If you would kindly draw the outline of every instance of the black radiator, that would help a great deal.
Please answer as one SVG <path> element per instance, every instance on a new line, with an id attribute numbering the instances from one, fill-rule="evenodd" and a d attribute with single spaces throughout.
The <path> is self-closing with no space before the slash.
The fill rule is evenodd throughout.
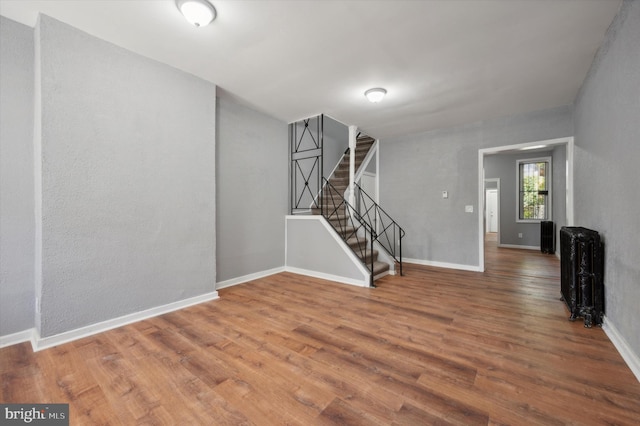
<path id="1" fill-rule="evenodd" d="M 541 227 L 540 248 L 542 253 L 553 254 L 555 253 L 555 246 L 554 241 L 555 237 L 554 224 L 552 221 L 543 221 L 540 223 Z"/>
<path id="2" fill-rule="evenodd" d="M 562 297 L 566 303 L 571 313 L 569 320 L 574 321 L 579 317 L 583 317 L 585 327 L 590 327 L 594 324 L 602 325 L 604 306 L 603 263 L 603 246 L 598 232 L 580 227 L 562 227 L 560 233 L 561 267 L 561 289 Z"/>

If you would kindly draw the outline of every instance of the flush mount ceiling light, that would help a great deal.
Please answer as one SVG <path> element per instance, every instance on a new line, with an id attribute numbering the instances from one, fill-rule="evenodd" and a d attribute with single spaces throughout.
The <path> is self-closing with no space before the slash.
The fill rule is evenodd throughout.
<path id="1" fill-rule="evenodd" d="M 366 91 L 365 95 L 369 101 L 373 103 L 377 103 L 381 101 L 383 99 L 387 92 L 384 88 L 373 88 Z"/>
<path id="2" fill-rule="evenodd" d="M 178 8 L 188 22 L 197 27 L 206 26 L 216 18 L 216 11 L 212 4 L 205 0 L 176 0 L 176 4 Z"/>

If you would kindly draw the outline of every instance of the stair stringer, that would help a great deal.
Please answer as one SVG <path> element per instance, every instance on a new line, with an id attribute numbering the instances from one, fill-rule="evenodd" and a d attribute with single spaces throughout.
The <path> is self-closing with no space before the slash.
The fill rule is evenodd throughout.
<path id="1" fill-rule="evenodd" d="M 357 256 L 322 215 L 287 215 L 286 219 L 285 234 L 285 271 L 362 287 L 369 287 L 371 274 Z"/>

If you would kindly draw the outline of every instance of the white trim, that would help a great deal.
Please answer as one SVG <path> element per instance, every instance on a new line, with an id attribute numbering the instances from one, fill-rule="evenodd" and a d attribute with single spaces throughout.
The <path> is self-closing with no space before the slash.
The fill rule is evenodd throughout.
<path id="1" fill-rule="evenodd" d="M 216 285 L 216 290 L 225 288 L 255 280 L 286 271 L 284 267 L 278 267 L 268 270 L 262 271 L 231 279 L 219 282 Z"/>
<path id="2" fill-rule="evenodd" d="M 640 381 L 640 356 L 633 351 L 624 338 L 613 324 L 609 321 L 606 315 L 603 319 L 602 327 L 604 331 L 622 357 L 637 379 Z"/>
<path id="3" fill-rule="evenodd" d="M 498 244 L 498 247 L 503 248 L 518 249 L 535 250 L 539 251 L 542 249 L 538 246 L 528 246 L 524 245 L 508 244 Z"/>
<path id="4" fill-rule="evenodd" d="M 566 207 L 566 218 L 568 226 L 573 226 L 574 220 L 573 174 L 574 146 L 574 137 L 566 137 L 560 138 L 526 143 L 479 149 L 478 152 L 478 198 L 479 202 L 478 215 L 478 244 L 479 262 L 478 271 L 484 272 L 484 211 L 485 207 L 484 200 L 484 158 L 485 154 L 491 154 L 543 144 L 548 146 L 559 145 L 565 145 L 567 152 L 567 175 L 566 188 L 567 194 Z"/>
<path id="5" fill-rule="evenodd" d="M 478 270 L 483 273 L 485 269 L 484 264 L 484 243 L 485 245 L 484 218 L 485 204 L 484 200 L 485 192 L 484 163 L 484 152 L 481 148 L 478 152 L 478 183 L 479 181 L 478 190 L 479 194 L 478 197 L 479 201 L 478 206 L 478 222 L 479 232 L 478 243 L 479 245 L 478 250 L 479 254 L 478 261 Z"/>
<path id="6" fill-rule="evenodd" d="M 573 189 L 574 183 L 574 138 L 569 138 L 566 147 L 566 196 L 565 205 L 567 226 L 574 226 L 574 193 Z"/>
<path id="7" fill-rule="evenodd" d="M 357 126 L 353 125 L 348 126 L 349 138 L 349 184 L 348 188 L 349 192 L 348 197 L 347 196 L 350 205 L 355 205 L 355 172 L 356 174 L 355 165 L 355 153 L 357 145 Z"/>
<path id="8" fill-rule="evenodd" d="M 290 266 L 286 266 L 284 271 L 293 273 L 312 277 L 336 282 L 341 283 L 352 285 L 360 287 L 369 287 L 369 280 L 362 281 L 354 279 L 324 273 Z"/>
<path id="9" fill-rule="evenodd" d="M 0 348 L 2 348 L 25 342 L 31 342 L 33 347 L 34 340 L 36 335 L 36 329 L 34 328 L 25 330 L 8 335 L 0 336 Z"/>
<path id="10" fill-rule="evenodd" d="M 35 337 L 32 341 L 33 350 L 38 351 L 74 341 L 83 338 L 103 332 L 126 325 L 147 319 L 209 301 L 219 299 L 217 291 L 208 293 L 179 301 L 141 311 L 87 326 L 52 336 L 42 338 L 34 329 Z"/>
<path id="11" fill-rule="evenodd" d="M 417 259 L 407 258 L 403 258 L 403 263 L 407 263 L 423 265 L 444 268 L 460 270 L 476 272 L 482 272 L 478 266 L 471 265 L 457 264 L 445 262 L 433 261 Z"/>
<path id="12" fill-rule="evenodd" d="M 380 204 L 380 184 L 379 180 L 380 174 L 380 143 L 379 139 L 375 139 L 376 155 L 376 192 L 374 197 L 376 203 Z"/>

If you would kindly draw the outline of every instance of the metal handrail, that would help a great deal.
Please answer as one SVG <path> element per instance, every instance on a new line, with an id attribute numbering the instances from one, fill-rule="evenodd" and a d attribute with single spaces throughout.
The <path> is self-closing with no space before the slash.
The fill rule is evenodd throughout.
<path id="1" fill-rule="evenodd" d="M 374 267 L 373 244 L 377 236 L 373 228 L 364 220 L 354 207 L 350 205 L 341 192 L 337 189 L 325 178 L 323 178 L 323 186 L 320 195 L 320 205 L 323 216 L 341 237 L 346 242 L 353 238 L 356 240 L 355 248 L 350 245 L 349 246 L 356 256 L 362 259 L 362 261 L 366 266 L 367 252 L 366 246 L 368 242 L 370 246 L 368 255 L 370 259 L 370 276 L 370 287 L 375 287 L 374 282 Z M 369 235 L 368 239 L 361 234 Z"/>
<path id="2" fill-rule="evenodd" d="M 367 223 L 374 231 L 375 239 L 385 251 L 399 263 L 400 275 L 403 276 L 402 265 L 402 240 L 405 235 L 404 229 L 383 209 L 356 183 L 354 183 L 356 191 L 356 211 L 363 221 Z"/>

